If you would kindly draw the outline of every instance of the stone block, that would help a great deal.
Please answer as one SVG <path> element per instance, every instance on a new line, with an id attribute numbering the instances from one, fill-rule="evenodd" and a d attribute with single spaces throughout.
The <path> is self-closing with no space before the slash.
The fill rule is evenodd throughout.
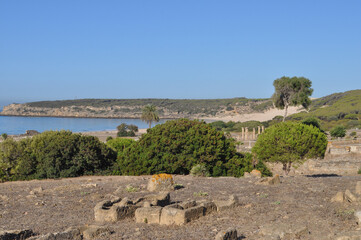
<path id="1" fill-rule="evenodd" d="M 168 174 L 157 174 L 152 176 L 148 183 L 147 189 L 152 192 L 155 191 L 169 191 L 174 190 L 174 181 L 172 175 Z"/>
<path id="2" fill-rule="evenodd" d="M 184 211 L 185 210 L 171 207 L 164 207 L 162 210 L 160 220 L 160 224 L 163 225 L 181 225 L 185 223 L 184 212 Z"/>
<path id="3" fill-rule="evenodd" d="M 170 204 L 170 193 L 168 192 L 162 192 L 158 194 L 149 195 L 144 197 L 145 202 L 146 201 L 149 201 L 151 205 L 156 206 L 162 206 L 162 207 L 166 206 Z"/>
<path id="4" fill-rule="evenodd" d="M 231 195 L 228 200 L 224 201 L 214 201 L 215 204 L 217 208 L 217 211 L 223 211 L 232 208 L 237 207 L 235 206 L 239 205 L 238 199 L 235 195 Z"/>
<path id="5" fill-rule="evenodd" d="M 135 221 L 138 223 L 158 224 L 160 223 L 160 220 L 162 209 L 161 207 L 145 207 L 141 208 L 138 208 L 135 212 Z"/>
<path id="6" fill-rule="evenodd" d="M 195 200 L 190 200 L 192 201 L 187 201 L 182 203 L 180 206 L 184 209 L 191 208 L 191 207 L 195 207 L 197 204 Z"/>
<path id="7" fill-rule="evenodd" d="M 115 222 L 126 218 L 133 217 L 136 209 L 140 207 L 139 206 L 131 205 L 125 205 L 125 202 L 121 203 L 120 204 L 118 200 L 116 202 L 108 201 L 103 201 L 99 203 L 95 206 L 94 211 L 95 221 L 100 222 Z"/>
<path id="8" fill-rule="evenodd" d="M 215 240 L 236 240 L 238 239 L 237 230 L 233 228 L 230 228 L 225 231 L 222 231 L 217 234 L 215 238 Z"/>
<path id="9" fill-rule="evenodd" d="M 187 209 L 182 210 L 184 211 L 184 223 L 191 222 L 189 221 L 195 220 L 203 216 L 204 216 L 204 207 L 202 206 L 194 206 L 196 207 L 192 207 Z"/>
<path id="10" fill-rule="evenodd" d="M 215 203 L 213 202 L 208 201 L 206 202 L 201 202 L 199 205 L 204 207 L 204 215 L 207 215 L 211 213 L 212 212 L 217 211 L 217 207 Z"/>
<path id="11" fill-rule="evenodd" d="M 358 225 L 361 225 L 361 211 L 356 211 L 354 214 L 354 215 L 356 218 Z"/>

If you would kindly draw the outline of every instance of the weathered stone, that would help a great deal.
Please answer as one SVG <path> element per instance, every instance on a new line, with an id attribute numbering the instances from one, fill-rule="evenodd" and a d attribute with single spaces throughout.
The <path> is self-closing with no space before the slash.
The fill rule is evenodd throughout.
<path id="1" fill-rule="evenodd" d="M 228 200 L 224 201 L 214 201 L 215 204 L 217 208 L 217 211 L 221 211 L 229 209 L 235 207 L 239 204 L 238 199 L 235 195 L 231 195 Z"/>
<path id="2" fill-rule="evenodd" d="M 280 184 L 280 177 L 277 173 L 274 177 L 262 178 L 257 181 L 256 184 L 263 185 L 275 185 Z"/>
<path id="3" fill-rule="evenodd" d="M 94 239 L 100 236 L 103 236 L 110 235 L 112 232 L 109 228 L 105 226 L 91 225 L 89 226 L 87 226 L 82 229 L 82 234 L 84 239 Z"/>
<path id="4" fill-rule="evenodd" d="M 345 198 L 345 196 L 343 192 L 338 192 L 335 196 L 331 198 L 331 202 L 344 202 Z"/>
<path id="5" fill-rule="evenodd" d="M 83 239 L 81 235 L 80 230 L 77 228 L 69 228 L 63 232 L 49 233 L 45 235 L 37 236 L 27 239 L 28 240 L 79 240 Z"/>
<path id="6" fill-rule="evenodd" d="M 217 211 L 217 207 L 215 203 L 213 202 L 208 201 L 206 202 L 201 202 L 199 205 L 204 207 L 204 215 L 206 215 L 212 212 Z"/>
<path id="7" fill-rule="evenodd" d="M 145 195 L 144 200 L 149 201 L 151 205 L 156 206 L 162 206 L 162 207 L 166 206 L 170 204 L 170 193 L 168 192 L 160 192 L 162 193 L 151 195 L 146 196 Z"/>
<path id="8" fill-rule="evenodd" d="M 281 183 L 280 180 L 280 176 L 277 174 L 273 177 L 268 178 L 268 184 L 271 185 L 276 185 Z"/>
<path id="9" fill-rule="evenodd" d="M 161 213 L 160 224 L 163 225 L 182 225 L 186 223 L 199 218 L 204 215 L 204 207 L 202 206 L 197 206 L 186 209 L 177 208 L 171 207 L 164 207 Z"/>
<path id="10" fill-rule="evenodd" d="M 172 175 L 168 174 L 157 174 L 152 176 L 148 183 L 147 189 L 152 192 L 155 191 L 169 191 L 174 190 L 174 183 Z"/>
<path id="11" fill-rule="evenodd" d="M 134 217 L 134 213 L 137 208 L 139 208 L 139 206 L 131 205 L 126 205 L 124 204 L 128 201 L 124 201 L 119 207 L 119 202 L 120 198 L 114 202 L 110 201 L 103 201 L 99 203 L 95 206 L 94 211 L 95 221 L 100 222 L 115 222 L 125 218 Z"/>
<path id="12" fill-rule="evenodd" d="M 204 216 L 204 207 L 202 206 L 196 206 L 184 210 L 184 223 L 186 223 L 199 218 L 203 216 Z"/>
<path id="13" fill-rule="evenodd" d="M 344 197 L 345 195 L 345 200 L 349 202 L 356 202 L 357 200 L 356 196 L 354 195 L 347 189 L 345 192 Z"/>
<path id="14" fill-rule="evenodd" d="M 42 194 L 43 192 L 43 188 L 41 187 L 37 187 L 39 188 L 33 188 L 35 189 L 31 190 L 29 194 L 33 195 Z"/>
<path id="15" fill-rule="evenodd" d="M 137 223 L 160 224 L 160 218 L 162 209 L 163 208 L 155 206 L 157 207 L 148 207 L 138 208 L 135 212 L 135 219 Z"/>
<path id="16" fill-rule="evenodd" d="M 356 211 L 354 214 L 354 215 L 356 218 L 358 225 L 361 225 L 361 211 Z"/>
<path id="17" fill-rule="evenodd" d="M 182 203 L 181 206 L 183 209 L 192 208 L 190 207 L 195 207 L 197 205 L 196 201 L 192 200 L 191 201 L 187 201 Z"/>
<path id="18" fill-rule="evenodd" d="M 0 231 L 0 240 L 22 240 L 30 237 L 33 235 L 33 231 L 29 229 L 25 229 L 27 230 L 8 230 Z"/>
<path id="19" fill-rule="evenodd" d="M 144 201 L 143 207 L 147 208 L 148 206 L 148 208 L 152 206 L 151 205 L 150 203 L 146 201 L 145 203 Z"/>
<path id="20" fill-rule="evenodd" d="M 163 225 L 180 225 L 184 224 L 184 210 L 171 207 L 166 207 L 162 209 L 160 220 L 160 224 Z"/>
<path id="21" fill-rule="evenodd" d="M 217 234 L 215 238 L 215 240 L 237 240 L 238 238 L 237 234 L 237 230 L 233 228 L 230 228 L 225 231 L 222 231 Z"/>
<path id="22" fill-rule="evenodd" d="M 250 174 L 252 177 L 261 178 L 262 177 L 262 173 L 258 170 L 257 169 L 253 169 L 250 173 Z"/>
<path id="23" fill-rule="evenodd" d="M 245 172 L 244 174 L 244 178 L 251 178 L 252 176 L 249 172 Z"/>
<path id="24" fill-rule="evenodd" d="M 355 193 L 359 195 L 361 195 L 361 181 L 358 181 L 356 184 Z"/>

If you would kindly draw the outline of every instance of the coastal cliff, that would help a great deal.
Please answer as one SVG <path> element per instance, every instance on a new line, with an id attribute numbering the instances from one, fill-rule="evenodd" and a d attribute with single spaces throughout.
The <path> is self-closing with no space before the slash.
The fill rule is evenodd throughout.
<path id="1" fill-rule="evenodd" d="M 7 116 L 31 116 L 64 117 L 108 118 L 140 118 L 142 113 L 142 108 L 148 104 L 154 104 L 158 110 L 160 118 L 198 118 L 205 119 L 209 118 L 230 117 L 243 114 L 257 113 L 261 113 L 273 107 L 269 99 L 256 99 L 256 100 L 241 98 L 234 99 L 221 99 L 199 100 L 180 100 L 158 99 L 148 99 L 116 100 L 87 99 L 79 100 L 49 101 L 20 104 L 12 104 L 4 107 L 0 115 Z"/>

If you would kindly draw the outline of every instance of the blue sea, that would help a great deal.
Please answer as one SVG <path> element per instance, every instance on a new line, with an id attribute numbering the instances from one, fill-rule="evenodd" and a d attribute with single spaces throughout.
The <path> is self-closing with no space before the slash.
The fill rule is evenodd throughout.
<path id="1" fill-rule="evenodd" d="M 116 130 L 116 127 L 122 123 L 131 124 L 138 126 L 138 128 L 148 128 L 148 124 L 144 122 L 139 119 L 111 119 L 89 118 L 68 118 L 46 117 L 26 117 L 0 116 L 0 134 L 7 133 L 8 135 L 23 134 L 28 130 L 36 130 L 42 132 L 48 130 L 69 130 L 73 132 L 103 131 L 106 130 Z M 156 124 L 163 123 L 167 120 L 162 119 Z M 156 125 L 153 122 L 152 126 Z"/>

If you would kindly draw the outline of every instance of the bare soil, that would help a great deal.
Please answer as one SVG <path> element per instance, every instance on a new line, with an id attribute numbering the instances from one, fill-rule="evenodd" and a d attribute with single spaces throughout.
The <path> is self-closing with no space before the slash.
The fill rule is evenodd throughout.
<path id="1" fill-rule="evenodd" d="M 175 176 L 175 182 L 185 187 L 171 193 L 171 201 L 199 200 L 203 199 L 216 200 L 226 199 L 233 193 L 240 199 L 241 206 L 222 212 L 215 212 L 182 226 L 165 226 L 136 223 L 133 218 L 108 225 L 114 232 L 103 239 L 214 239 L 217 233 L 231 227 L 236 228 L 241 239 L 260 239 L 265 233 L 281 231 L 290 232 L 305 229 L 309 232 L 300 239 L 332 239 L 340 232 L 356 230 L 358 226 L 353 215 L 355 211 L 360 210 L 361 206 L 360 202 L 346 203 L 333 203 L 329 200 L 339 191 L 349 190 L 355 194 L 356 181 L 361 181 L 361 176 L 305 176 L 285 177 L 281 178 L 282 183 L 274 186 L 255 185 L 256 179 L 227 177 L 217 178 L 207 178 L 187 176 Z M 43 234 L 62 231 L 72 226 L 76 227 L 94 223 L 94 216 L 93 209 L 97 202 L 108 199 L 113 195 L 133 199 L 150 193 L 145 189 L 150 176 L 87 176 L 83 177 L 54 180 L 42 180 L 7 182 L 0 184 L 0 230 L 31 229 L 38 234 Z M 125 188 L 129 185 L 138 188 L 138 192 L 128 192 Z"/>

